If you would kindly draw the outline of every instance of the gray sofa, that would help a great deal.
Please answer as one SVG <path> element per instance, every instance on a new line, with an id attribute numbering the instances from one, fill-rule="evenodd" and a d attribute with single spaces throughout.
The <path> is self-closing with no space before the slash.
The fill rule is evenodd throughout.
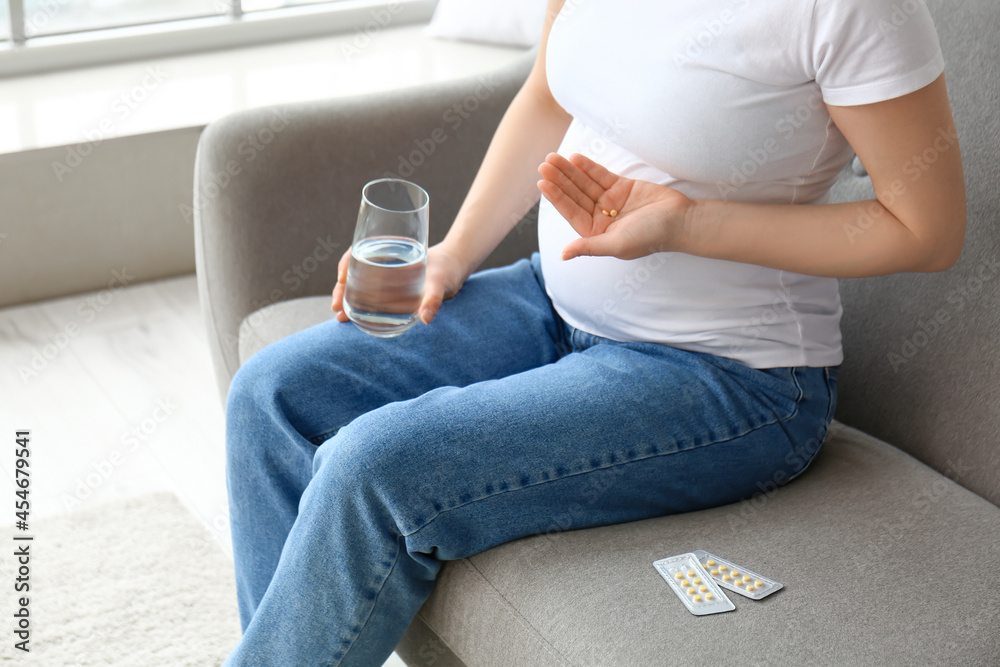
<path id="1" fill-rule="evenodd" d="M 852 665 L 1000 665 L 1000 150 L 1000 11 L 995 0 L 929 0 L 945 50 L 950 91 L 962 142 L 969 199 L 969 228 L 964 255 L 951 271 L 841 281 L 845 354 L 836 419 L 816 463 L 794 483 L 730 506 L 603 528 L 574 530 L 572 508 L 554 515 L 551 532 L 510 543 L 444 567 L 437 586 L 397 650 L 409 665 L 443 666 Z M 527 59 L 489 77 L 356 98 L 247 111 L 211 124 L 200 141 L 196 177 L 196 233 L 199 289 L 221 393 L 240 364 L 267 343 L 330 317 L 329 300 L 339 256 L 350 241 L 362 184 L 393 171 L 421 183 L 432 194 L 432 240 L 442 237 L 466 193 L 494 129 L 529 68 Z M 689 615 L 653 568 L 653 560 L 701 547 L 785 583 L 785 589 L 759 603 L 732 594 L 737 612 L 706 617 Z M 490 258 L 487 265 L 508 263 L 534 249 L 535 232 L 529 215 Z M 870 197 L 871 185 L 857 161 L 845 170 L 835 190 L 838 201 Z M 245 141 L 255 134 L 265 146 L 249 160 Z M 448 111 L 465 102 L 466 117 Z"/>

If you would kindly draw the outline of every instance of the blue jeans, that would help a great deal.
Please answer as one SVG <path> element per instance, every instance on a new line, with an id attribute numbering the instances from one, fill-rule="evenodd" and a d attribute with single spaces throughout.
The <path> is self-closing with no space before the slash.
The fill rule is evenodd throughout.
<path id="1" fill-rule="evenodd" d="M 225 665 L 379 666 L 387 659 L 430 592 L 443 561 L 460 559 L 526 535 L 638 520 L 734 502 L 801 474 L 819 450 L 835 408 L 837 367 L 752 369 L 733 360 L 651 343 L 620 343 L 582 332 L 560 321 L 544 290 L 536 257 L 474 275 L 429 326 L 418 325 L 397 339 L 368 337 L 351 323 L 325 322 L 272 344 L 252 357 L 234 377 L 227 405 L 227 474 L 239 609 L 244 635 Z"/>

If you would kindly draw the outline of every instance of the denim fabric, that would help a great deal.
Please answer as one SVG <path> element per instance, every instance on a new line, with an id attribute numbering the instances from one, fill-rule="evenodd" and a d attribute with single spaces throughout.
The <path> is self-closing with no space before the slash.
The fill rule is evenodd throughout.
<path id="1" fill-rule="evenodd" d="M 732 360 L 651 343 L 619 343 L 574 329 L 559 320 L 545 292 L 536 257 L 474 275 L 428 327 L 420 325 L 396 339 L 376 339 L 334 319 L 278 341 L 253 356 L 235 376 L 227 404 L 227 474 L 239 609 L 244 635 L 225 665 L 382 665 L 431 591 L 442 561 L 459 559 L 526 535 L 629 521 L 730 503 L 798 476 L 818 452 L 836 405 L 836 367 L 752 369 Z"/>

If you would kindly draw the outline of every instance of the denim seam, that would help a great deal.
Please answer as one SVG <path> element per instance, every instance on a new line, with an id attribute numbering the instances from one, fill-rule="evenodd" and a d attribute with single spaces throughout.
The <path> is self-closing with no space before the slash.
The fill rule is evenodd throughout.
<path id="1" fill-rule="evenodd" d="M 334 663 L 330 663 L 331 667 L 342 664 L 356 644 L 358 638 L 364 630 L 370 620 L 384 588 L 394 570 L 398 564 L 401 552 L 400 541 L 396 539 L 396 552 L 391 565 L 388 569 L 371 603 L 369 611 L 365 618 L 360 624 L 361 629 L 351 640 L 350 646 L 348 646 L 339 660 Z"/>
<path id="2" fill-rule="evenodd" d="M 327 440 L 337 434 L 343 427 L 337 427 L 337 428 L 312 436 L 306 438 L 309 442 L 315 446 L 321 446 L 322 442 L 315 442 L 316 439 L 322 438 L 322 441 Z"/>
<path id="3" fill-rule="evenodd" d="M 798 402 L 796 408 L 790 416 L 783 419 L 776 419 L 758 425 L 743 432 L 724 438 L 674 451 L 647 455 L 618 463 L 592 468 L 537 482 L 484 495 L 445 509 L 440 510 L 415 529 L 402 533 L 404 537 L 410 537 L 429 525 L 437 518 L 444 514 L 493 497 L 566 479 L 599 471 L 608 470 L 656 458 L 674 455 L 689 452 L 708 446 L 720 444 L 743 437 L 760 429 L 769 426 L 782 423 L 796 414 L 798 409 Z"/>
<path id="4" fill-rule="evenodd" d="M 822 449 L 826 438 L 829 432 L 829 428 L 832 422 L 833 400 L 833 392 L 830 381 L 828 370 L 824 369 L 824 376 L 825 382 L 828 392 L 828 406 L 826 416 L 825 425 L 823 429 L 822 438 L 813 454 L 805 464 L 802 469 L 790 476 L 785 483 L 789 483 L 799 477 L 810 467 L 817 457 Z"/>
<path id="5" fill-rule="evenodd" d="M 802 388 L 797 375 L 798 373 L 798 367 L 793 367 L 791 371 L 791 376 L 798 393 L 794 401 L 794 409 L 787 417 L 777 420 L 780 424 L 794 418 L 797 414 L 804 395 L 804 391 Z"/>

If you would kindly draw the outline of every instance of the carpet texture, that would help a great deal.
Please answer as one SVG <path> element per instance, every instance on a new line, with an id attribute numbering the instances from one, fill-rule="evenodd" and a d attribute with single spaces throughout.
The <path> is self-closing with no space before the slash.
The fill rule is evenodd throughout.
<path id="1" fill-rule="evenodd" d="M 32 542 L 13 542 L 9 526 L 0 549 L 0 578 L 3 624 L 0 664 L 63 667 L 86 666 L 199 667 L 218 666 L 240 638 L 231 563 L 205 528 L 184 508 L 172 493 L 159 493 L 105 504 L 31 524 Z M 12 620 L 18 596 L 30 597 L 30 654 L 15 649 Z M 18 566 L 13 555 L 16 546 L 30 543 L 30 593 L 12 592 Z"/>

